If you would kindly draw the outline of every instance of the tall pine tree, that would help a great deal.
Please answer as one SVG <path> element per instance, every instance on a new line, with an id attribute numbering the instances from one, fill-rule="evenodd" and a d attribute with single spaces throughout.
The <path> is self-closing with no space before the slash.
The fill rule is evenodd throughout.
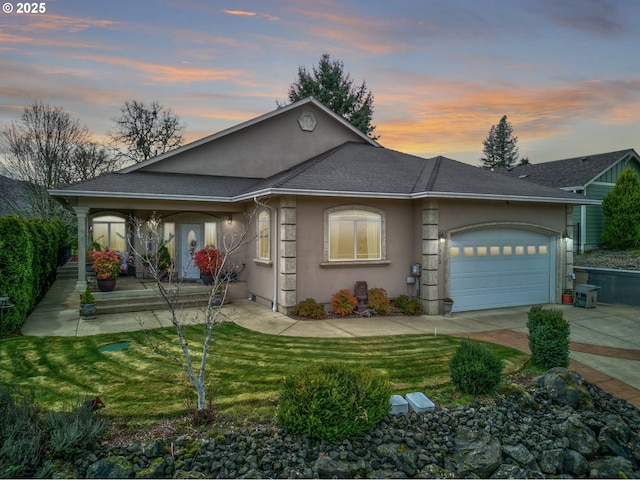
<path id="1" fill-rule="evenodd" d="M 604 245 L 612 249 L 628 249 L 640 246 L 640 184 L 636 175 L 631 168 L 626 168 L 617 179 L 614 188 L 603 198 L 602 207 L 605 218 L 601 238 Z"/>
<path id="2" fill-rule="evenodd" d="M 515 164 L 518 158 L 517 137 L 513 136 L 513 130 L 512 126 L 507 120 L 507 115 L 504 115 L 497 126 L 493 124 L 487 137 L 483 142 L 484 147 L 483 152 L 484 156 L 481 158 L 482 166 L 486 168 L 491 168 L 501 166 L 507 167 Z"/>
<path id="3" fill-rule="evenodd" d="M 316 67 L 310 72 L 304 67 L 299 67 L 297 80 L 290 87 L 288 93 L 288 100 L 292 103 L 307 97 L 312 96 L 337 114 L 343 117 L 362 132 L 374 139 L 380 138 L 372 134 L 375 128 L 371 123 L 373 111 L 373 94 L 367 90 L 364 80 L 359 87 L 355 87 L 349 73 L 345 74 L 343 62 L 339 60 L 331 60 L 329 53 L 324 53 Z M 285 106 L 277 102 L 279 107 Z"/>

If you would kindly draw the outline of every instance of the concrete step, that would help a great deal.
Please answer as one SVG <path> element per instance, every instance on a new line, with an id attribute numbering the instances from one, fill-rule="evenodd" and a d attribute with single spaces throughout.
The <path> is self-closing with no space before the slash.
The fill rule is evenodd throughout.
<path id="1" fill-rule="evenodd" d="M 109 314 L 156 310 L 165 310 L 168 308 L 167 303 L 156 290 L 137 290 L 133 291 L 94 292 L 97 306 L 97 314 Z M 190 287 L 182 289 L 176 304 L 177 309 L 200 307 L 206 306 L 208 302 L 210 291 L 208 287 Z"/>

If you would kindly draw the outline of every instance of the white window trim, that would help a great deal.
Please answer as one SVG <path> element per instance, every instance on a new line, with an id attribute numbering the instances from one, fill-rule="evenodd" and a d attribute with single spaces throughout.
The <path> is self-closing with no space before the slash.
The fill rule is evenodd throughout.
<path id="1" fill-rule="evenodd" d="M 256 257 L 254 260 L 255 262 L 269 265 L 273 262 L 271 261 L 272 255 L 271 234 L 272 224 L 272 216 L 270 210 L 266 209 L 261 209 L 258 213 L 256 217 Z M 268 222 L 267 229 L 268 256 L 266 257 L 261 256 L 260 247 L 260 218 L 263 213 L 267 215 Z"/>
<path id="2" fill-rule="evenodd" d="M 386 211 L 369 206 L 356 204 L 352 204 L 331 208 L 324 210 L 324 222 L 323 233 L 324 237 L 323 254 L 323 261 L 320 266 L 363 266 L 368 265 L 373 266 L 386 265 L 390 263 L 387 259 L 386 252 Z M 349 210 L 363 210 L 380 215 L 380 226 L 381 230 L 380 239 L 380 259 L 366 259 L 360 260 L 356 259 L 344 260 L 330 260 L 329 255 L 330 236 L 329 227 L 329 219 L 331 214 L 338 212 L 348 211 Z"/>

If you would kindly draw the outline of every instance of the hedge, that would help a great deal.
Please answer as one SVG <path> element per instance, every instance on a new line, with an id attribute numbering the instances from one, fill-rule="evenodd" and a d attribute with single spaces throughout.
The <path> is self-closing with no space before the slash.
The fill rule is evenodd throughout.
<path id="1" fill-rule="evenodd" d="M 55 279 L 58 260 L 58 251 L 68 240 L 67 230 L 63 222 L 57 220 L 39 219 L 26 219 L 13 215 L 0 217 L 0 295 L 8 295 L 12 308 L 5 310 L 0 322 L 0 337 L 12 334 L 22 327 L 28 315 L 44 295 Z"/>

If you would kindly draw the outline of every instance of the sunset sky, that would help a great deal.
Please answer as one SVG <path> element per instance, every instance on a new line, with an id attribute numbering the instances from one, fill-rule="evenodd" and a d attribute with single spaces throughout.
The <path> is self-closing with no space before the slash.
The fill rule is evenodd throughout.
<path id="1" fill-rule="evenodd" d="M 518 139 L 521 156 L 537 162 L 631 148 L 640 149 L 640 0 L 357 0 L 266 0 L 262 1 L 148 0 L 47 0 L 44 13 L 18 14 L 19 2 L 2 0 L 4 13 L 0 12 L 0 128 L 19 117 L 24 107 L 36 100 L 62 108 L 87 125 L 97 140 L 104 141 L 125 100 L 156 101 L 173 110 L 186 125 L 187 139 L 195 140 L 275 109 L 277 100 L 283 102 L 300 65 L 312 69 L 324 52 L 341 61 L 357 85 L 364 81 L 374 95 L 374 124 L 382 146 L 425 157 L 441 155 L 479 166 L 483 141 L 489 130 L 506 113 Z"/>

